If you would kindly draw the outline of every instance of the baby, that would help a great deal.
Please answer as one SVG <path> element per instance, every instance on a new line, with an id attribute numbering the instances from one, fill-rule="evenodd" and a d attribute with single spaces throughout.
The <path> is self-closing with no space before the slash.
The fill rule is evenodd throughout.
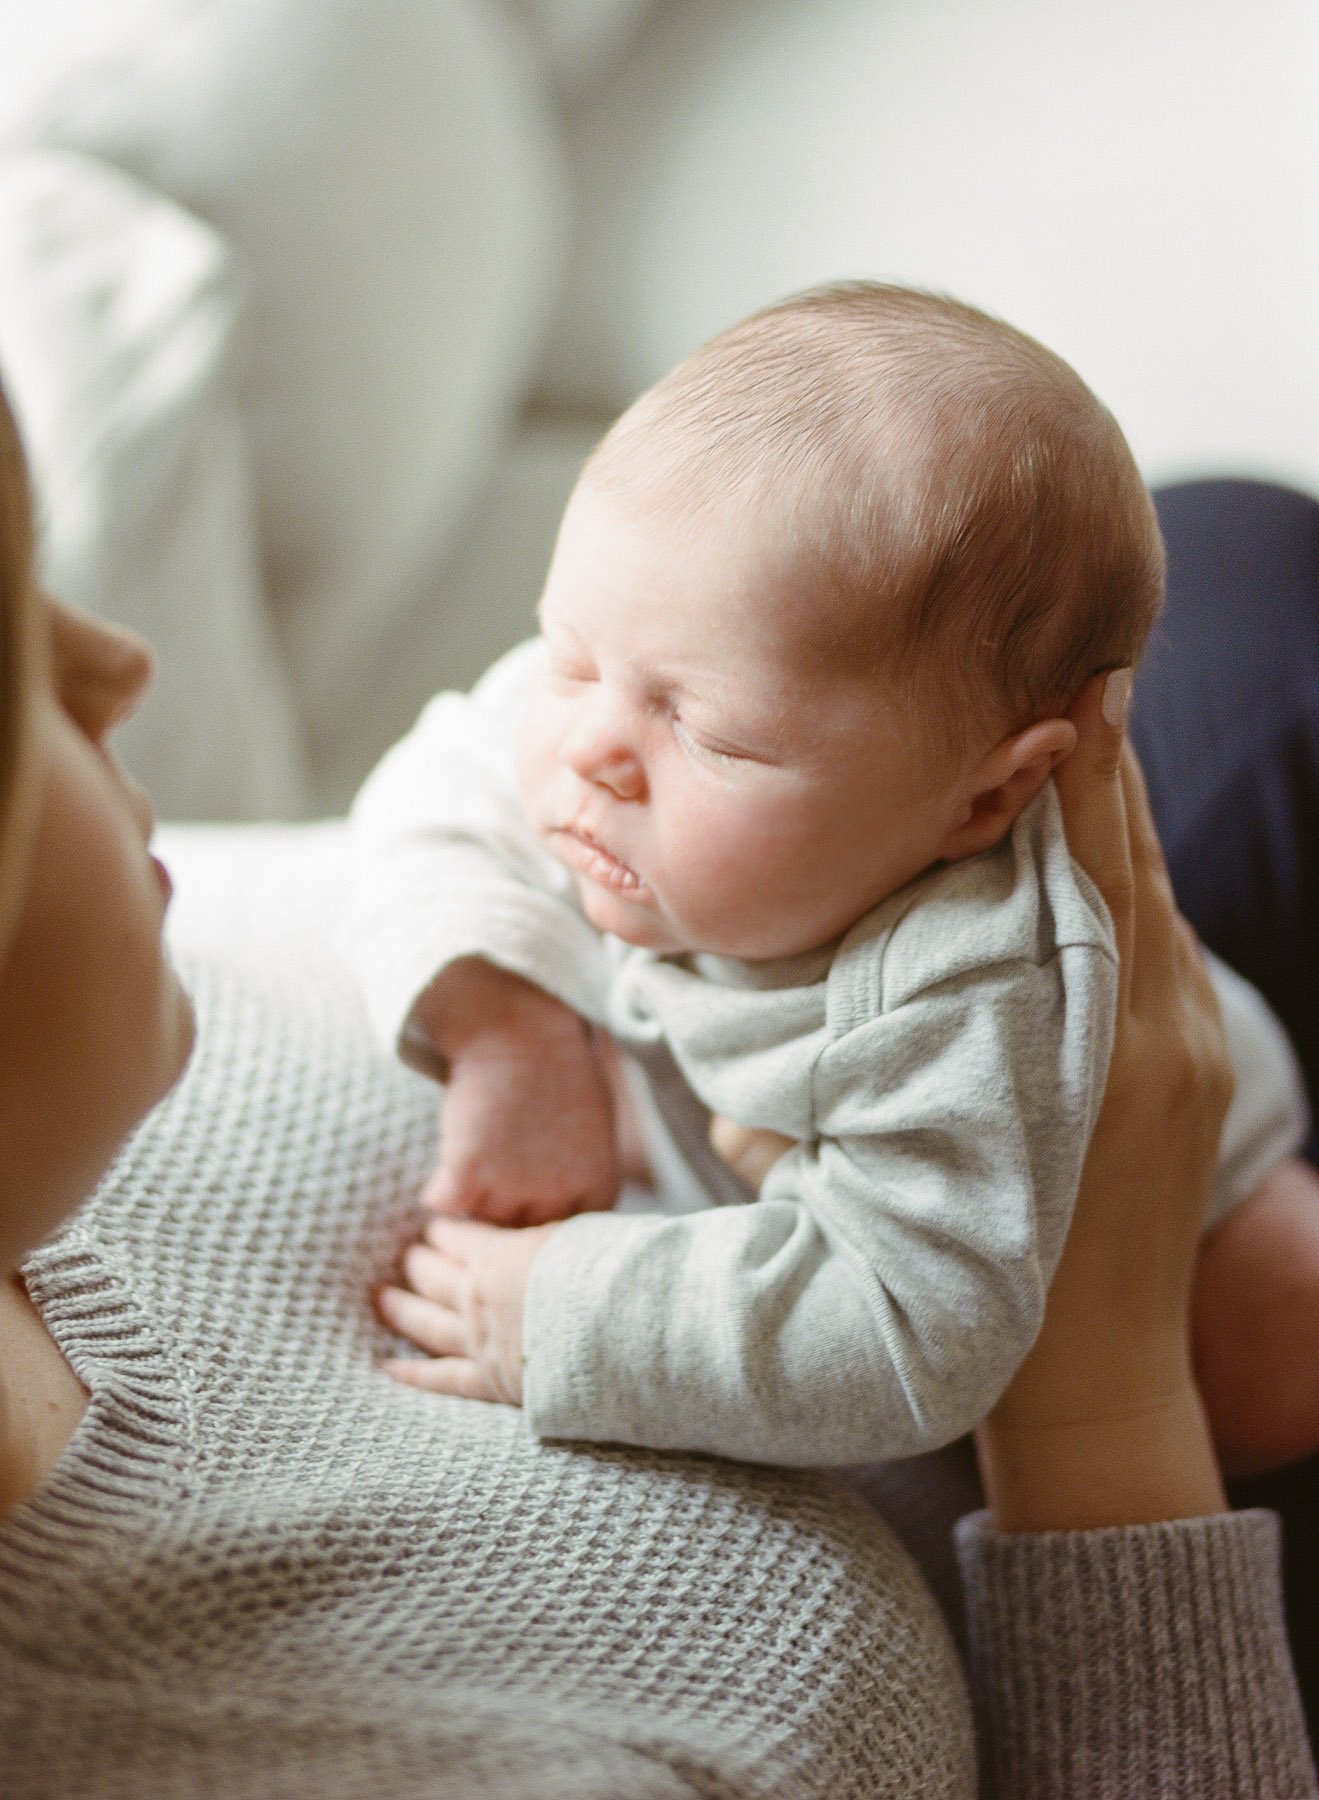
<path id="1" fill-rule="evenodd" d="M 522 1403 L 537 1434 L 701 1450 L 783 1464 L 845 1464 L 910 1454 L 950 1441 L 984 1418 L 1036 1334 L 1105 1081 L 1117 989 L 1113 930 L 1102 900 L 1069 856 L 1050 775 L 1076 742 L 1067 708 L 1091 674 L 1134 665 L 1161 602 L 1164 558 L 1152 506 L 1121 432 L 1071 369 L 1032 340 L 966 305 L 895 287 L 852 283 L 773 306 L 703 346 L 634 404 L 589 459 L 565 513 L 540 607 L 541 638 L 503 658 L 468 697 L 441 695 L 369 780 L 354 809 L 360 873 L 348 937 L 382 1038 L 446 1084 L 437 1171 L 426 1196 L 437 1218 L 379 1299 L 384 1319 L 430 1355 L 390 1364 L 420 1386 Z M 1301 1141 L 1299 1087 L 1278 1029 L 1252 990 L 1216 968 L 1240 1084 L 1221 1158 L 1213 1217 L 1235 1205 Z M 714 1115 L 792 1137 L 755 1199 L 708 1147 Z M 616 1111 L 644 1145 L 657 1212 L 612 1211 L 620 1168 Z"/>

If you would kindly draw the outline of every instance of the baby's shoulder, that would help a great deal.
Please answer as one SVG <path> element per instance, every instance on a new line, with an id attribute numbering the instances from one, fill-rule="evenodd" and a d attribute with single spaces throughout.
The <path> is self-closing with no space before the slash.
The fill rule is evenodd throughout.
<path id="1" fill-rule="evenodd" d="M 1051 783 L 1023 814 L 1007 838 L 993 849 L 959 862 L 935 866 L 873 909 L 842 939 L 829 976 L 829 1014 L 835 1028 L 885 1013 L 942 984 L 971 982 L 979 975 L 1000 979 L 1016 965 L 1024 972 L 1054 963 L 1065 949 L 1115 959 L 1111 920 L 1097 890 L 1072 859 L 1066 844 L 1057 797 Z"/>

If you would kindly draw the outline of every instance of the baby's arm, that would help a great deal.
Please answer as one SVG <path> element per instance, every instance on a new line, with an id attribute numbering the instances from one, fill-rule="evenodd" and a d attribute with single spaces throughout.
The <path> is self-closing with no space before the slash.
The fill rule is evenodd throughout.
<path id="1" fill-rule="evenodd" d="M 1046 1132 L 1038 1123 L 1090 1105 L 1090 1076 L 1080 1097 L 1065 1092 L 1064 1058 L 1045 1056 L 1039 1093 L 1022 1096 L 1020 1056 L 983 1057 L 982 1035 L 1012 1048 L 1014 1030 L 1032 1041 L 1058 1011 L 1058 971 L 1026 965 L 947 984 L 837 1039 L 816 1065 L 817 1111 L 825 1136 L 789 1151 L 773 1168 L 756 1203 L 673 1217 L 600 1215 L 573 1219 L 546 1232 L 528 1258 L 523 1234 L 472 1226 L 458 1239 L 439 1220 L 403 1263 L 408 1288 L 382 1291 L 381 1315 L 434 1359 L 393 1369 L 417 1385 L 485 1398 L 522 1399 L 538 1435 L 701 1450 L 752 1460 L 803 1465 L 857 1463 L 929 1449 L 965 1432 L 989 1409 L 1037 1329 L 1045 1284 L 1061 1244 L 1086 1132 Z M 520 1383 L 508 1381 L 505 1349 L 515 1335 L 526 1359 Z"/>
<path id="2" fill-rule="evenodd" d="M 563 1216 L 584 1206 L 610 1205 L 616 1186 L 611 1097 L 587 1018 L 598 1017 L 603 984 L 599 943 L 576 904 L 569 877 L 542 853 L 523 822 L 513 779 L 513 749 L 519 717 L 539 649 L 529 644 L 503 658 L 470 695 L 445 694 L 430 704 L 412 732 L 388 754 L 365 785 L 353 809 L 354 883 L 342 939 L 380 1040 L 412 1065 L 447 1082 L 437 1169 L 427 1195 L 434 1205 L 512 1223 Z"/>
<path id="3" fill-rule="evenodd" d="M 1068 1218 L 1086 1135 L 1101 1091 L 1106 1045 L 1073 1046 L 1071 1058 L 1058 1052 L 1060 981 L 1057 969 L 1027 965 L 978 972 L 964 987 L 950 981 L 835 1041 L 816 1066 L 818 1142 L 799 1145 L 776 1164 L 757 1203 L 671 1218 L 589 1217 L 569 1221 L 548 1237 L 530 1268 L 524 1324 L 526 1407 L 537 1434 L 703 1450 L 751 1460 L 809 1465 L 861 1462 L 926 1450 L 963 1433 L 990 1408 L 1034 1335 Z"/>

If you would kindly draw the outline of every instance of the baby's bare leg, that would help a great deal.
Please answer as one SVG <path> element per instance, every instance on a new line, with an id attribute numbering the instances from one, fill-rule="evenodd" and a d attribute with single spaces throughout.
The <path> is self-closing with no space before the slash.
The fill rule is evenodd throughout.
<path id="1" fill-rule="evenodd" d="M 1319 1174 L 1306 1162 L 1293 1158 L 1280 1166 L 1204 1240 L 1197 1266 L 1192 1313 L 1193 1347 L 1197 1374 L 1218 1449 L 1230 1474 L 1249 1474 L 1282 1465 L 1319 1450 Z"/>

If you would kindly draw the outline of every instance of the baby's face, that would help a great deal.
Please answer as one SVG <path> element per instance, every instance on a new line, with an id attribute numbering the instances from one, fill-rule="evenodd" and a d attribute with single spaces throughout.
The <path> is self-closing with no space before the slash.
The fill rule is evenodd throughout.
<path id="1" fill-rule="evenodd" d="M 667 952 L 708 951 L 752 960 L 797 954 L 833 940 L 883 898 L 935 861 L 960 812 L 957 774 L 901 727 L 902 710 L 874 676 L 853 679 L 813 667 L 799 617 L 803 601 L 766 575 L 767 557 L 756 552 L 754 521 L 650 518 L 591 486 L 588 476 L 569 503 L 540 607 L 546 654 L 519 737 L 518 780 L 524 810 L 537 836 L 575 875 L 586 914 L 595 926 L 634 944 Z"/>

